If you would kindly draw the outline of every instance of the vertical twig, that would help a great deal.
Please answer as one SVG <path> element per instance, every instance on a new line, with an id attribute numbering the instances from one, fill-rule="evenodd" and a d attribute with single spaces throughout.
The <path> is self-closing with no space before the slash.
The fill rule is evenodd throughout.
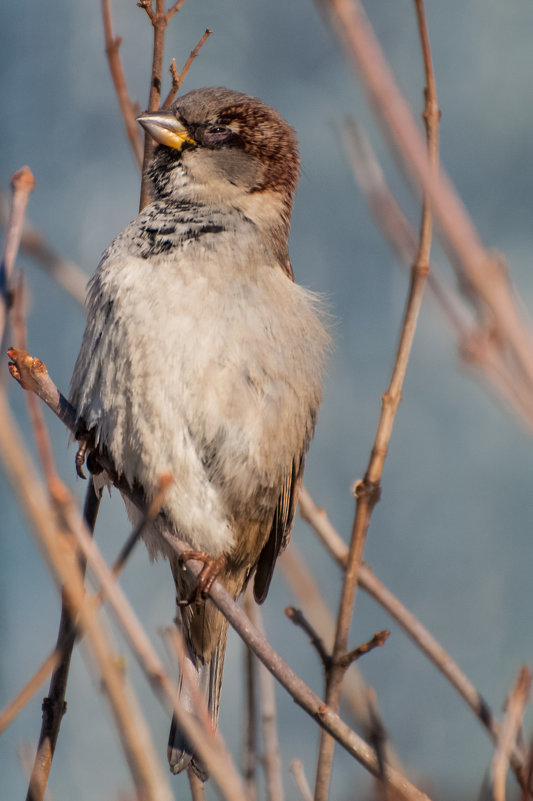
<path id="1" fill-rule="evenodd" d="M 12 206 L 6 233 L 3 257 L 0 266 L 0 346 L 3 350 L 5 334 L 9 313 L 13 305 L 13 281 L 15 262 L 19 247 L 24 224 L 25 212 L 30 192 L 35 188 L 35 180 L 29 167 L 25 166 L 13 174 L 11 181 L 12 195 Z"/>
<path id="2" fill-rule="evenodd" d="M 506 778 L 511 754 L 515 746 L 516 739 L 522 723 L 525 707 L 528 702 L 531 688 L 532 675 L 530 668 L 522 667 L 508 699 L 506 713 L 502 722 L 490 770 L 491 790 L 490 797 L 495 801 L 505 801 L 506 795 L 505 790 Z"/>
<path id="3" fill-rule="evenodd" d="M 338 612 L 331 667 L 327 673 L 325 698 L 327 705 L 337 712 L 345 669 L 343 659 L 348 647 L 348 638 L 366 537 L 373 510 L 380 497 L 381 487 L 381 478 L 405 377 L 421 305 L 424 283 L 429 270 L 429 260 L 431 244 L 432 219 L 428 201 L 424 198 L 418 251 L 411 272 L 411 279 L 395 361 L 388 389 L 382 398 L 381 413 L 370 458 L 364 478 L 355 485 L 356 508 Z M 421 1 L 417 6 L 418 19 L 423 52 L 426 83 L 424 117 L 429 155 L 433 169 L 437 170 L 438 144 L 438 121 L 439 117 L 429 45 Z M 321 732 L 315 789 L 315 801 L 327 801 L 334 749 L 334 742 L 325 732 Z"/>
<path id="4" fill-rule="evenodd" d="M 256 697 L 257 673 L 257 663 L 252 651 L 243 642 L 245 665 L 244 724 L 242 770 L 247 801 L 255 801 L 257 794 L 257 720 Z M 244 595 L 243 608 L 252 621 L 254 612 L 253 607 L 254 601 L 250 583 Z"/>
<path id="5" fill-rule="evenodd" d="M 146 12 L 151 22 L 153 29 L 153 41 L 152 62 L 149 97 L 147 111 L 156 111 L 160 106 L 163 56 L 166 27 L 170 18 L 184 1 L 175 4 L 169 12 L 165 13 L 164 0 L 155 0 L 155 13 L 152 4 L 152 0 L 142 0 L 138 3 Z M 139 210 L 143 209 L 148 203 L 150 199 L 149 187 L 145 175 L 147 166 L 152 158 L 155 145 L 152 138 L 147 134 L 145 136 L 142 169 L 142 178 Z"/>
<path id="6" fill-rule="evenodd" d="M 75 626 L 71 614 L 71 609 L 63 593 L 61 615 L 55 651 L 59 654 L 59 661 L 52 674 L 48 694 L 42 702 L 42 723 L 36 755 L 28 790 L 26 801 L 43 801 L 62 719 L 67 707 L 65 697 L 71 658 L 75 640 Z M 87 492 L 84 510 L 84 517 L 88 530 L 93 533 L 99 506 L 99 500 L 91 479 Z M 86 563 L 84 559 L 79 558 L 80 580 L 84 579 Z"/>
<path id="7" fill-rule="evenodd" d="M 261 704 L 261 718 L 264 750 L 262 760 L 265 774 L 266 786 L 266 795 L 267 801 L 284 801 L 284 791 L 282 777 L 282 762 L 278 735 L 274 677 L 261 662 L 258 669 Z M 265 635 L 260 607 L 254 604 L 252 621 L 263 637 Z"/>
<path id="8" fill-rule="evenodd" d="M 102 14 L 105 42 L 105 48 L 111 75 L 117 98 L 124 122 L 128 139 L 136 161 L 140 169 L 142 167 L 143 159 L 143 149 L 141 137 L 136 121 L 136 110 L 129 96 L 127 85 L 119 53 L 119 49 L 122 41 L 121 37 L 115 37 L 113 33 L 110 4 L 110 0 L 102 0 Z"/>

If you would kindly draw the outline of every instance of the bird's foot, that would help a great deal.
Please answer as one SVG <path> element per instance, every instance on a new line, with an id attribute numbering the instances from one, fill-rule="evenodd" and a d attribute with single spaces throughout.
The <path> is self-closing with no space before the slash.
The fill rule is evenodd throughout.
<path id="1" fill-rule="evenodd" d="M 183 565 L 190 560 L 197 560 L 203 563 L 202 569 L 197 579 L 196 585 L 188 598 L 177 601 L 178 606 L 182 607 L 187 606 L 193 603 L 198 604 L 204 602 L 215 580 L 222 569 L 225 565 L 225 556 L 214 558 L 203 551 L 188 550 L 181 554 L 179 558 L 180 563 Z"/>
<path id="2" fill-rule="evenodd" d="M 91 431 L 89 434 L 77 435 L 79 443 L 78 449 L 76 453 L 75 460 L 76 472 L 79 477 L 85 479 L 86 477 L 83 469 L 85 462 L 90 473 L 94 475 L 101 473 L 103 469 L 98 460 L 98 455 L 95 447 L 93 435 Z"/>

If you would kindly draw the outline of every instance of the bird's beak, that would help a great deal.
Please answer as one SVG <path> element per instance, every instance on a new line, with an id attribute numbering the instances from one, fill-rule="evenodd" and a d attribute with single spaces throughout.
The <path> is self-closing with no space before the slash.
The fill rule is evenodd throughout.
<path id="1" fill-rule="evenodd" d="M 190 136 L 187 130 L 176 118 L 175 114 L 171 111 L 162 110 L 162 111 L 144 113 L 138 116 L 137 120 L 157 143 L 179 150 L 181 150 L 185 143 L 197 144 Z"/>

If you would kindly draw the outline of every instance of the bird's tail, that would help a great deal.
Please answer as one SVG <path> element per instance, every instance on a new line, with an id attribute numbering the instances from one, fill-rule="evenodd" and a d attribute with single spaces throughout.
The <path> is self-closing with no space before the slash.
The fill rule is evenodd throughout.
<path id="1" fill-rule="evenodd" d="M 208 599 L 201 609 L 178 609 L 178 623 L 181 621 L 186 650 L 180 676 L 178 695 L 180 704 L 205 726 L 205 704 L 203 716 L 200 709 L 202 695 L 207 708 L 210 723 L 215 729 L 218 721 L 221 687 L 228 628 L 228 623 Z M 203 782 L 208 778 L 208 773 L 202 761 L 195 752 L 184 731 L 180 727 L 174 715 L 170 731 L 167 754 L 171 772 L 177 774 L 190 766 Z M 214 647 L 210 649 L 206 657 L 199 656 L 197 646 L 191 640 L 191 616 L 194 616 L 193 629 L 211 628 L 214 622 L 217 632 Z"/>

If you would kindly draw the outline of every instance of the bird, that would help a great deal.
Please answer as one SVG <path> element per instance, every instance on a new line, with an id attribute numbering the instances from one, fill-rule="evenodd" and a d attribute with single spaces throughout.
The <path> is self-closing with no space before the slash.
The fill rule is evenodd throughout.
<path id="1" fill-rule="evenodd" d="M 194 554 L 201 555 L 230 595 L 236 600 L 252 577 L 255 601 L 262 604 L 267 594 L 276 560 L 290 538 L 306 454 L 315 429 L 331 336 L 327 310 L 320 295 L 295 283 L 288 247 L 294 193 L 298 184 L 300 162 L 295 131 L 278 112 L 256 98 L 221 87 L 195 89 L 179 97 L 168 109 L 142 113 L 137 120 L 157 144 L 146 172 L 152 200 L 109 245 L 88 285 L 86 326 L 71 382 L 70 401 L 77 411 L 79 437 L 90 432 L 92 455 L 105 452 L 121 479 L 141 490 L 148 504 L 154 497 L 163 474 L 173 476 L 157 518 L 142 534 L 151 558 L 164 557 L 170 562 L 178 600 L 176 616 L 195 683 L 205 697 L 212 726 L 217 726 L 228 623 L 209 598 L 195 599 L 195 580 L 163 536 L 163 531 L 185 542 Z M 167 753 L 173 774 L 190 767 L 204 781 L 209 772 L 173 718 Z M 180 678 L 180 701 L 194 714 L 194 690 Z M 124 497 L 129 517 L 136 524 L 141 513 Z"/>

